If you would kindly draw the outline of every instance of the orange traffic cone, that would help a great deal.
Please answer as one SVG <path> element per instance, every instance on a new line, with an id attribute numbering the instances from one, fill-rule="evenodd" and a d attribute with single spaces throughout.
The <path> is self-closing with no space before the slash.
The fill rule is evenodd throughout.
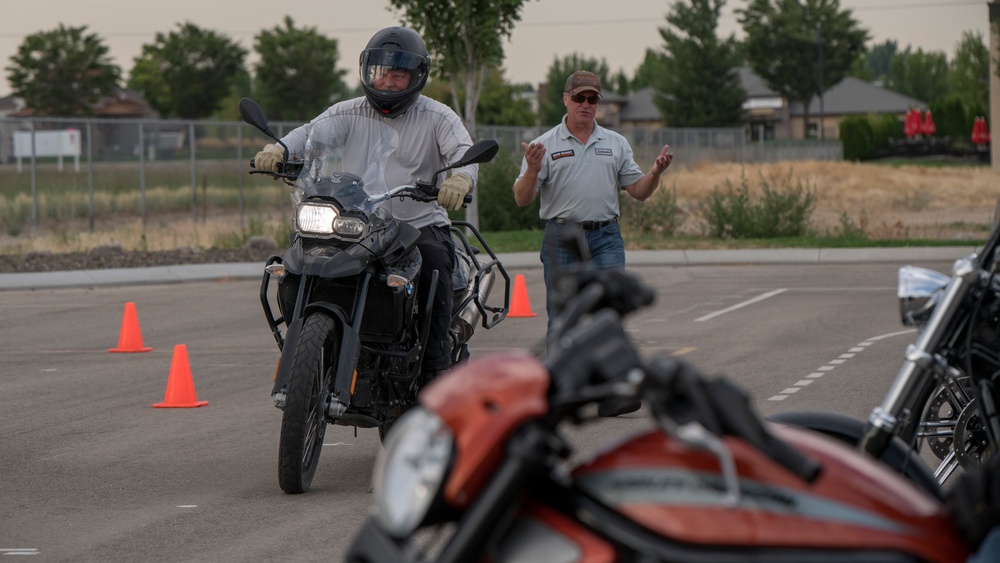
<path id="1" fill-rule="evenodd" d="M 536 313 L 532 312 L 527 292 L 526 283 L 523 275 L 519 274 L 515 277 L 514 288 L 511 305 L 507 317 L 536 317 Z"/>
<path id="2" fill-rule="evenodd" d="M 138 321 L 134 302 L 127 302 L 125 306 L 118 345 L 116 348 L 109 349 L 109 352 L 148 352 L 153 349 L 150 347 L 144 347 Z"/>
<path id="3" fill-rule="evenodd" d="M 157 408 L 193 408 L 207 405 L 209 401 L 197 401 L 185 344 L 175 345 L 170 372 L 163 402 L 152 404 Z"/>

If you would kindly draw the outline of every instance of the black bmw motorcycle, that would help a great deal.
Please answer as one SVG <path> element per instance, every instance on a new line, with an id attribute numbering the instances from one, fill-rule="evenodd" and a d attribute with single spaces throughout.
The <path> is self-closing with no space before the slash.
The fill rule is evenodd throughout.
<path id="1" fill-rule="evenodd" d="M 422 383 L 420 368 L 427 341 L 438 271 L 434 271 L 430 297 L 425 304 L 416 299 L 422 262 L 417 245 L 418 229 L 393 217 L 391 204 L 394 199 L 436 200 L 438 175 L 464 165 L 489 162 L 499 150 L 495 140 L 482 140 L 471 146 L 461 160 L 435 173 L 431 181 L 389 188 L 384 179 L 386 156 L 398 149 L 398 138 L 390 126 L 373 121 L 365 170 L 344 171 L 343 150 L 310 137 L 302 160 L 288 160 L 288 150 L 270 129 L 265 114 L 256 102 L 245 98 L 240 103 L 241 118 L 284 147 L 286 157 L 276 172 L 251 169 L 250 173 L 266 173 L 285 180 L 292 188 L 294 238 L 284 256 L 272 256 L 266 263 L 260 294 L 265 316 L 281 352 L 272 393 L 274 405 L 283 411 L 279 448 L 279 484 L 285 493 L 303 493 L 310 487 L 322 449 L 326 424 L 378 429 L 382 438 L 394 421 L 414 403 Z M 452 228 L 457 254 L 453 279 L 452 358 L 455 363 L 469 358 L 468 343 L 478 322 L 488 330 L 507 317 L 510 280 L 498 258 L 472 224 L 455 221 Z M 487 304 L 498 275 L 504 280 L 503 301 L 499 307 Z M 490 259 L 480 262 L 478 248 L 472 247 L 462 228 L 472 234 Z"/>

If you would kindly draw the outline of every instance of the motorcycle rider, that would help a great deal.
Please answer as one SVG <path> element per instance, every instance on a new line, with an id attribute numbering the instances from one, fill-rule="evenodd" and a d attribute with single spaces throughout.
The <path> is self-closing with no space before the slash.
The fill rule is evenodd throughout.
<path id="1" fill-rule="evenodd" d="M 302 155 L 309 135 L 339 146 L 359 142 L 365 144 L 373 120 L 385 122 L 399 134 L 399 147 L 389 158 L 386 168 L 386 183 L 390 186 L 410 184 L 415 178 L 429 179 L 436 171 L 458 160 L 472 144 L 471 138 L 457 114 L 447 106 L 421 94 L 428 78 L 430 59 L 423 40 L 417 32 L 404 27 L 390 27 L 377 31 L 360 55 L 359 73 L 365 96 L 337 103 L 308 123 L 291 131 L 282 140 L 288 147 L 291 156 Z M 424 383 L 451 366 L 449 330 L 452 313 L 452 281 L 455 253 L 447 210 L 458 210 L 478 178 L 478 164 L 456 168 L 441 184 L 436 202 L 419 202 L 409 199 L 393 204 L 394 215 L 420 229 L 418 245 L 422 258 L 418 298 L 420 303 L 426 304 L 433 270 L 439 272 L 430 328 L 422 365 L 422 375 Z M 257 169 L 276 170 L 283 157 L 283 149 L 275 144 L 268 144 L 254 157 Z M 345 117 L 349 119 L 327 119 L 334 116 Z"/>

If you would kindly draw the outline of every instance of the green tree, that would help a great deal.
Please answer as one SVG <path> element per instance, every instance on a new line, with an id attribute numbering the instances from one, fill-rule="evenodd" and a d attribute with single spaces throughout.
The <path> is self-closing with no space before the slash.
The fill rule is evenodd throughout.
<path id="1" fill-rule="evenodd" d="M 925 102 L 932 103 L 940 100 L 948 94 L 948 73 L 949 69 L 946 56 L 943 52 L 925 52 L 919 48 L 914 54 L 908 47 L 904 52 L 893 58 L 890 63 L 890 79 L 888 85 L 891 89 Z"/>
<path id="2" fill-rule="evenodd" d="M 652 86 L 655 78 L 663 73 L 665 64 L 663 54 L 656 50 L 647 48 L 642 62 L 637 68 L 634 74 L 630 87 L 631 91 L 637 91 Z"/>
<path id="3" fill-rule="evenodd" d="M 482 124 L 508 126 L 531 126 L 535 124 L 536 117 L 528 100 L 519 95 L 525 91 L 526 87 L 513 85 L 505 81 L 502 69 L 490 69 L 483 85 L 483 91 L 476 109 L 477 121 Z M 424 89 L 423 94 L 444 103 L 451 99 L 452 93 L 450 84 L 443 80 L 432 80 Z M 464 89 L 460 88 L 458 92 L 460 102 L 464 105 L 465 97 Z"/>
<path id="4" fill-rule="evenodd" d="M 722 127 L 739 125 L 744 122 L 743 103 L 747 97 L 736 72 L 741 59 L 737 43 L 733 37 L 721 41 L 715 32 L 726 0 L 689 0 L 675 3 L 665 17 L 669 27 L 661 27 L 659 31 L 664 41 L 663 71 L 654 77 L 653 84 L 657 94 L 654 99 L 666 123 L 674 127 Z"/>
<path id="5" fill-rule="evenodd" d="M 984 114 L 984 112 L 977 113 L 966 106 L 958 96 L 952 94 L 940 100 L 930 103 L 929 107 L 934 119 L 937 135 L 951 137 L 953 143 L 957 146 L 969 146 L 971 142 L 970 138 L 975 116 Z"/>
<path id="6" fill-rule="evenodd" d="M 284 25 L 260 32 L 255 38 L 254 49 L 259 54 L 259 62 L 254 65 L 256 82 L 255 95 L 272 119 L 305 121 L 320 113 L 333 103 L 347 98 L 349 91 L 343 79 L 347 71 L 335 68 L 339 59 L 338 42 L 319 33 L 315 27 L 297 28 L 289 15 L 284 18 Z"/>
<path id="7" fill-rule="evenodd" d="M 623 69 L 620 69 L 610 77 L 610 81 L 607 86 L 616 93 L 624 96 L 632 92 L 632 82 Z"/>
<path id="8" fill-rule="evenodd" d="M 875 82 L 876 78 L 868 63 L 863 56 L 854 61 L 847 71 L 847 76 L 851 76 L 867 82 Z"/>
<path id="9" fill-rule="evenodd" d="M 10 60 L 12 65 L 6 67 L 8 80 L 15 95 L 21 97 L 37 115 L 72 116 L 92 113 L 92 107 L 101 97 L 113 94 L 118 88 L 122 69 L 112 63 L 108 55 L 108 49 L 96 34 L 86 34 L 87 27 L 66 27 L 61 23 L 57 29 L 36 33 L 26 37 Z"/>
<path id="10" fill-rule="evenodd" d="M 849 75 L 871 82 L 887 83 L 889 79 L 889 70 L 891 61 L 899 53 L 897 41 L 888 40 L 882 43 L 876 44 L 864 51 L 860 58 L 856 60 L 848 72 Z"/>
<path id="11" fill-rule="evenodd" d="M 809 122 L 808 108 L 810 101 L 831 86 L 841 81 L 863 49 L 869 35 L 853 17 L 851 10 L 841 10 L 839 0 L 749 0 L 747 7 L 737 11 L 746 36 L 745 42 L 748 62 L 753 70 L 774 90 L 790 100 L 801 103 L 806 110 L 805 123 Z M 820 48 L 823 62 L 820 66 Z"/>
<path id="12" fill-rule="evenodd" d="M 231 92 L 241 72 L 245 72 L 244 63 L 247 51 L 228 38 L 211 30 L 205 30 L 191 23 L 178 24 L 179 29 L 168 34 L 157 33 L 154 43 L 143 45 L 141 56 L 137 57 L 128 83 L 129 87 L 143 92 L 147 103 L 164 117 L 197 119 L 211 116 Z"/>
<path id="13" fill-rule="evenodd" d="M 976 115 L 986 114 L 989 106 L 989 49 L 980 32 L 966 31 L 956 48 L 955 55 L 950 65 L 948 80 L 950 94 L 956 96 Z"/>
<path id="14" fill-rule="evenodd" d="M 602 85 L 602 89 L 606 94 L 611 83 L 609 69 L 605 59 L 598 60 L 586 57 L 578 53 L 574 53 L 561 59 L 555 58 L 547 73 L 546 84 L 543 93 L 539 100 L 540 124 L 549 126 L 559 124 L 566 111 L 563 102 L 564 87 L 567 79 L 572 73 L 578 70 L 587 70 L 598 75 Z"/>

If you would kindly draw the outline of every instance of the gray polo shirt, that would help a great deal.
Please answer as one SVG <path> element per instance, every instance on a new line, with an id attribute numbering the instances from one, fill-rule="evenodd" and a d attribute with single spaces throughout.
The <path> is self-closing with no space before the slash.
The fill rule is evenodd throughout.
<path id="1" fill-rule="evenodd" d="M 595 128 L 585 145 L 570 133 L 564 116 L 561 124 L 551 129 L 531 142 L 544 144 L 546 151 L 536 186 L 540 195 L 540 218 L 545 219 L 565 219 L 577 221 L 603 221 L 619 216 L 618 189 L 636 183 L 644 174 L 634 159 L 632 149 L 624 136 L 595 124 Z M 518 180 L 524 175 L 527 169 L 527 162 L 523 158 Z"/>
<path id="2" fill-rule="evenodd" d="M 351 151 L 356 146 L 361 153 L 377 122 L 391 127 L 398 133 L 399 145 L 385 165 L 385 180 L 389 188 L 401 185 L 410 185 L 417 179 L 429 180 L 437 170 L 458 161 L 472 144 L 471 138 L 457 114 L 447 106 L 428 97 L 420 96 L 406 112 L 394 118 L 387 118 L 376 113 L 363 96 L 335 104 L 310 122 L 291 131 L 283 139 L 293 156 L 302 154 L 310 135 L 318 136 L 334 146 L 345 146 L 345 161 L 351 160 Z M 393 215 L 419 228 L 430 225 L 447 226 L 451 224 L 446 210 L 437 204 L 395 199 L 392 203 Z M 466 175 L 472 180 L 474 186 L 478 178 L 478 164 L 456 168 L 453 172 Z M 358 159 L 366 157 L 364 152 Z"/>

